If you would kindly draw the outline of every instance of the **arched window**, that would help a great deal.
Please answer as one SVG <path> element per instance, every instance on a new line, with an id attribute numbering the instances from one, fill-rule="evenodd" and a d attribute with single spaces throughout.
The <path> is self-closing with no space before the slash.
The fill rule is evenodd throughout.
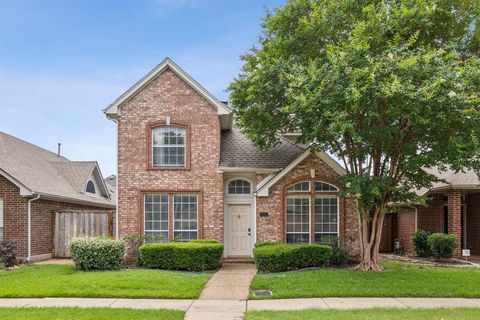
<path id="1" fill-rule="evenodd" d="M 89 193 L 94 194 L 96 193 L 96 189 L 94 184 L 92 180 L 89 180 L 87 183 L 86 188 L 86 192 Z"/>
<path id="2" fill-rule="evenodd" d="M 319 192 L 324 192 L 335 191 L 333 192 L 339 191 L 338 188 L 328 183 L 323 182 L 319 181 L 316 181 L 315 184 L 315 190 L 316 192 L 321 191 Z"/>
<path id="3" fill-rule="evenodd" d="M 337 194 L 339 190 L 336 186 L 320 181 L 303 181 L 288 186 L 285 202 L 286 214 L 286 243 L 311 243 L 334 244 L 338 241 L 339 223 L 339 202 Z M 321 194 L 326 192 L 334 194 Z M 314 188 L 312 193 L 310 188 Z"/>
<path id="4" fill-rule="evenodd" d="M 235 194 L 251 194 L 251 185 L 248 181 L 240 179 L 235 179 L 237 180 L 233 180 L 228 183 L 228 194 L 234 195 Z"/>
<path id="5" fill-rule="evenodd" d="M 186 148 L 185 137 L 186 133 L 185 128 L 173 126 L 162 126 L 160 127 L 156 127 L 152 129 L 152 163 L 153 167 L 185 167 L 185 153 Z"/>
<path id="6" fill-rule="evenodd" d="M 291 185 L 287 188 L 287 192 L 302 192 L 309 191 L 310 189 L 310 183 L 307 181 L 303 181 L 305 182 L 301 182 Z"/>

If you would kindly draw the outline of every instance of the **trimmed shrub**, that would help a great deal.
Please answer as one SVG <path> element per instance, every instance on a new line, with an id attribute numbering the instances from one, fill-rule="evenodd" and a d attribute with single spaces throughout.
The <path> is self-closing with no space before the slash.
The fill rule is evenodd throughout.
<path id="1" fill-rule="evenodd" d="M 120 269 L 123 263 L 123 259 L 125 250 L 125 244 L 123 241 L 110 239 L 89 237 L 79 237 L 72 240 L 70 244 L 71 256 L 77 269 L 86 271 L 93 270 L 116 270 Z"/>
<path id="2" fill-rule="evenodd" d="M 263 246 L 276 245 L 280 243 L 277 242 L 259 242 L 255 243 L 255 248 L 261 247 Z"/>
<path id="3" fill-rule="evenodd" d="M 451 258 L 456 245 L 456 238 L 454 235 L 450 235 L 441 233 L 432 233 L 428 238 L 428 243 L 431 251 L 434 258 L 439 259 Z"/>
<path id="4" fill-rule="evenodd" d="M 431 234 L 432 233 L 426 231 L 418 230 L 412 235 L 411 239 L 414 246 L 416 255 L 422 257 L 431 257 L 432 253 L 428 242 L 428 238 Z"/>
<path id="5" fill-rule="evenodd" d="M 16 246 L 15 242 L 5 240 L 7 241 L 0 241 L 0 261 L 3 265 L 6 270 L 17 265 L 16 250 Z"/>
<path id="6" fill-rule="evenodd" d="M 156 268 L 167 270 L 176 270 L 199 271 L 211 270 L 218 269 L 221 265 L 221 260 L 223 253 L 224 246 L 217 242 L 202 242 L 197 241 L 183 242 L 153 243 L 144 244 L 140 248 L 140 252 L 142 260 L 147 267 Z"/>
<path id="7" fill-rule="evenodd" d="M 330 265 L 335 266 L 346 266 L 349 261 L 349 255 L 347 251 L 342 249 L 337 246 L 333 246 L 332 249 L 332 253 L 330 261 Z"/>
<path id="8" fill-rule="evenodd" d="M 188 241 L 191 243 L 214 243 L 218 244 L 221 243 L 217 240 L 213 239 L 196 239 Z"/>
<path id="9" fill-rule="evenodd" d="M 310 267 L 323 267 L 329 265 L 332 254 L 332 248 L 329 246 L 314 244 L 287 244 L 280 243 L 273 245 L 264 245 L 258 246 L 253 249 L 254 259 L 258 270 L 262 272 L 279 272 Z"/>

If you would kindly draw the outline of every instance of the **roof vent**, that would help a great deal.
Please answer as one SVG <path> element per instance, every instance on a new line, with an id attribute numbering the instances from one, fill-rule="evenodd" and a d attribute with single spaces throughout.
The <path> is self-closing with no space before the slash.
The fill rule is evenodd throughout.
<path id="1" fill-rule="evenodd" d="M 57 157 L 60 157 L 61 155 L 61 144 L 59 141 L 58 146 L 57 153 Z"/>

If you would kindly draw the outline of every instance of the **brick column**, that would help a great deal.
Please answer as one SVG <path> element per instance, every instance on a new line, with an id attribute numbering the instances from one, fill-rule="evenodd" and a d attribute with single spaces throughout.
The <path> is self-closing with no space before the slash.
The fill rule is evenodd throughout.
<path id="1" fill-rule="evenodd" d="M 456 236 L 457 241 L 457 245 L 453 253 L 453 257 L 460 258 L 461 256 L 461 194 L 460 190 L 450 190 L 448 193 L 448 233 Z"/>

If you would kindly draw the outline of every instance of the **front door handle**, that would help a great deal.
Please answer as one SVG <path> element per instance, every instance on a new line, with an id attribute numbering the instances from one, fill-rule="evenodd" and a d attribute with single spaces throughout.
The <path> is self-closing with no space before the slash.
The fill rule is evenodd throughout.
<path id="1" fill-rule="evenodd" d="M 250 237 L 251 233 L 251 228 L 248 228 L 248 234 Z"/>

